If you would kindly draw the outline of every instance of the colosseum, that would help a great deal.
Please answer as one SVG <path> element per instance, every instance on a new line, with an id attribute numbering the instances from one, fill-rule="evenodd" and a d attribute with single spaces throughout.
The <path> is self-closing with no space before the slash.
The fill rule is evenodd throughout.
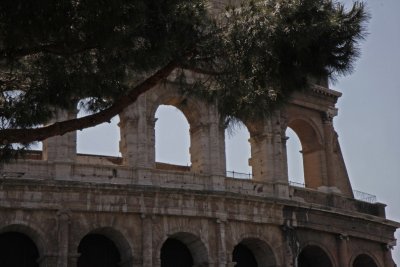
<path id="1" fill-rule="evenodd" d="M 355 199 L 332 120 L 337 113 L 336 103 L 341 94 L 324 86 L 316 85 L 306 92 L 296 93 L 288 104 L 263 122 L 245 122 L 250 133 L 251 155 L 249 162 L 253 171 L 251 179 L 228 178 L 226 170 L 224 129 L 215 106 L 180 94 L 176 84 L 171 82 L 152 88 L 120 115 L 120 157 L 111 157 L 76 154 L 76 132 L 45 140 L 42 151 L 29 153 L 26 159 L 3 165 L 1 169 L 0 186 L 0 266 L 81 267 L 145 266 L 180 267 L 200 266 L 273 267 L 295 266 L 302 267 L 394 267 L 390 249 L 395 245 L 394 232 L 400 224 L 386 219 L 384 204 Z M 190 125 L 190 147 L 191 167 L 155 162 L 155 112 L 161 104 L 173 105 L 183 112 Z M 301 140 L 305 180 L 305 186 L 289 184 L 285 132 L 287 127 L 293 129 Z M 76 115 L 60 111 L 58 117 L 63 118 Z"/>
<path id="2" fill-rule="evenodd" d="M 157 86 L 140 96 L 136 102 L 119 115 L 120 157 L 81 154 L 77 153 L 76 131 L 44 141 L 42 151 L 29 151 L 26 157 L 0 166 L 0 267 L 9 267 L 246 267 L 395 267 L 390 250 L 397 244 L 393 234 L 400 224 L 386 219 L 385 205 L 365 198 L 356 198 L 349 179 L 332 119 L 337 115 L 336 103 L 341 93 L 330 89 L 326 83 L 315 85 L 307 91 L 295 93 L 289 103 L 262 122 L 244 121 L 250 135 L 251 156 L 249 162 L 252 169 L 251 178 L 233 178 L 226 168 L 225 141 L 225 127 L 214 105 L 181 94 L 177 84 L 168 82 Z M 190 166 L 179 166 L 155 161 L 155 112 L 160 105 L 172 105 L 182 111 L 190 125 Z M 292 129 L 301 140 L 305 185 L 290 183 L 288 175 L 286 128 Z M 56 119 L 74 118 L 77 114 L 60 111 Z"/>

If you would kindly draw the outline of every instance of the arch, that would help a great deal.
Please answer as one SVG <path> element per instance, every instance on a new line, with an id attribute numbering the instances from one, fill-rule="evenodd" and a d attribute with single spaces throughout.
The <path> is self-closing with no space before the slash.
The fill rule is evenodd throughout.
<path id="1" fill-rule="evenodd" d="M 301 186 L 305 186 L 303 159 L 302 149 L 300 140 L 295 132 L 289 127 L 287 127 L 285 135 L 287 136 L 286 147 L 287 156 L 288 174 L 289 182 L 293 185 L 303 187 Z"/>
<path id="2" fill-rule="evenodd" d="M 47 249 L 46 248 L 45 243 L 43 239 L 45 237 L 44 232 L 39 229 L 39 228 L 32 225 L 20 222 L 14 224 L 10 224 L 1 228 L 0 230 L 0 234 L 11 232 L 14 232 L 22 234 L 27 236 L 34 243 L 38 250 L 39 256 L 41 258 L 48 254 L 49 254 Z"/>
<path id="3" fill-rule="evenodd" d="M 303 150 L 306 152 L 310 151 L 319 150 L 323 148 L 323 140 L 322 135 L 317 126 L 313 121 L 307 118 L 301 117 L 295 117 L 288 120 L 287 126 L 291 128 L 298 136 L 302 145 Z"/>
<path id="4" fill-rule="evenodd" d="M 356 257 L 355 258 L 352 264 L 352 267 L 379 267 L 375 260 L 370 256 L 366 254 L 361 254 Z"/>
<path id="5" fill-rule="evenodd" d="M 176 107 L 169 105 L 160 105 L 155 114 L 156 121 L 155 126 L 155 139 L 156 161 L 186 166 L 191 166 L 190 151 L 190 139 L 189 124 L 184 114 Z"/>
<path id="6" fill-rule="evenodd" d="M 249 179 L 252 178 L 252 167 L 249 163 L 251 157 L 252 149 L 250 142 L 250 132 L 247 126 L 243 123 L 237 123 L 237 125 L 231 126 L 234 128 L 229 128 L 229 127 L 225 129 L 225 148 L 226 162 L 227 176 L 234 178 L 245 178 Z"/>
<path id="7" fill-rule="evenodd" d="M 298 267 L 322 267 L 320 266 L 329 267 L 334 267 L 332 259 L 326 251 L 321 247 L 316 245 L 311 245 L 311 244 L 304 247 L 299 254 L 297 258 Z"/>
<path id="8" fill-rule="evenodd" d="M 190 251 L 186 245 L 181 241 L 174 238 L 168 238 L 164 243 L 161 249 L 160 255 L 161 263 L 161 267 L 189 267 L 193 266 L 194 261 Z"/>
<path id="9" fill-rule="evenodd" d="M 114 252 L 117 251 L 119 256 L 118 266 L 129 266 L 129 263 L 133 258 L 131 246 L 127 240 L 122 233 L 115 229 L 110 227 L 102 227 L 91 231 L 84 236 L 83 236 L 78 245 L 77 250 L 81 254 L 80 249 L 82 241 L 89 236 L 88 245 L 94 240 L 101 240 L 110 248 L 114 246 Z M 84 266 L 86 265 L 81 265 Z"/>
<path id="10" fill-rule="evenodd" d="M 195 127 L 196 125 L 206 121 L 206 117 L 207 113 L 205 112 L 207 109 L 205 105 L 201 101 L 197 100 L 196 101 L 181 94 L 177 89 L 172 86 L 168 86 L 164 88 L 156 87 L 149 91 L 147 99 L 146 115 L 148 119 L 154 118 L 157 110 L 160 105 L 170 105 L 175 107 L 181 111 L 184 115 L 191 127 Z"/>
<path id="11" fill-rule="evenodd" d="M 211 163 L 209 159 L 210 142 L 209 129 L 209 106 L 204 103 L 204 102 L 184 96 L 173 86 L 169 85 L 164 88 L 156 87 L 149 91 L 149 93 L 146 97 L 145 107 L 146 111 L 146 119 L 150 122 L 154 122 L 155 114 L 160 105 L 168 105 L 173 106 L 181 111 L 189 124 L 190 142 L 190 160 L 191 164 L 190 168 L 177 168 L 180 170 L 189 170 L 198 173 L 205 173 L 210 171 L 211 167 Z M 154 130 L 150 142 L 149 150 L 153 149 L 153 156 L 155 153 Z"/>
<path id="12" fill-rule="evenodd" d="M 327 185 L 326 169 L 325 162 L 325 156 L 323 147 L 322 136 L 320 132 L 313 122 L 312 120 L 301 118 L 295 118 L 288 121 L 287 127 L 291 128 L 298 137 L 301 143 L 303 160 L 304 179 L 306 187 L 316 189 L 321 186 Z"/>
<path id="13" fill-rule="evenodd" d="M 78 247 L 78 253 L 80 253 L 77 263 L 77 267 L 91 267 L 95 266 L 100 267 L 118 267 L 121 260 L 120 253 L 114 242 L 105 236 L 100 234 L 90 233 L 83 238 L 80 243 Z"/>
<path id="14" fill-rule="evenodd" d="M 272 267 L 277 266 L 276 257 L 271 247 L 265 242 L 259 239 L 255 238 L 245 238 L 235 246 L 232 255 L 232 261 L 236 263 L 235 267 Z"/>
<path id="15" fill-rule="evenodd" d="M 38 261 L 40 257 L 38 249 L 36 245 L 29 236 L 19 232 L 5 232 L 0 234 L 0 262 L 1 266 L 7 266 L 30 267 L 39 267 Z"/>
<path id="16" fill-rule="evenodd" d="M 186 232 L 179 232 L 168 236 L 164 241 L 160 250 L 160 256 L 161 266 L 166 267 L 171 267 L 168 265 L 163 265 L 163 248 L 165 244 L 173 246 L 180 248 L 183 253 L 188 256 L 188 252 L 192 258 L 192 265 L 189 265 L 187 267 L 195 266 L 198 267 L 205 267 L 209 265 L 209 260 L 208 253 L 207 249 L 205 245 L 199 237 L 193 234 Z M 190 259 L 186 258 L 185 264 L 190 263 Z M 180 267 L 186 267 L 186 265 L 184 265 Z"/>

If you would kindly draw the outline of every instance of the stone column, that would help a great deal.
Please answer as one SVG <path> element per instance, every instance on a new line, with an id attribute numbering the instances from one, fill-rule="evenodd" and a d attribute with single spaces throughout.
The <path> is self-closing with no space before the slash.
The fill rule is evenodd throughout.
<path id="1" fill-rule="evenodd" d="M 251 158 L 249 162 L 252 167 L 253 176 L 254 180 L 262 182 L 272 182 L 274 173 L 274 160 L 273 156 L 272 135 L 267 133 L 265 133 L 250 137 L 251 151 Z"/>
<path id="2" fill-rule="evenodd" d="M 42 156 L 43 160 L 47 160 L 48 163 L 52 163 L 54 168 L 53 171 L 53 175 L 54 179 L 69 180 L 71 179 L 71 164 L 75 161 L 76 155 L 76 131 L 75 131 L 64 134 L 63 136 L 55 136 L 47 139 L 43 141 L 43 151 Z M 70 119 L 74 119 L 76 116 L 76 112 L 58 111 L 54 119 L 51 123 L 64 120 Z"/>
<path id="3" fill-rule="evenodd" d="M 396 266 L 392 258 L 392 254 L 391 251 L 393 248 L 393 246 L 388 244 L 389 245 L 385 245 L 383 251 L 384 249 L 384 266 L 387 267 L 394 267 Z"/>
<path id="4" fill-rule="evenodd" d="M 335 178 L 336 180 L 335 169 L 336 165 L 334 161 L 333 152 L 333 135 L 334 131 L 333 126 L 333 117 L 334 116 L 327 112 L 323 115 L 323 122 L 324 138 L 325 154 L 326 164 L 325 162 L 327 173 L 327 185 L 331 187 L 337 186 L 336 183 Z"/>
<path id="5" fill-rule="evenodd" d="M 70 267 L 75 267 L 77 266 L 78 260 L 81 254 L 79 253 L 71 253 L 69 254 L 68 265 Z"/>
<path id="6" fill-rule="evenodd" d="M 339 259 L 339 265 L 342 267 L 347 267 L 349 263 L 348 250 L 348 244 L 349 238 L 347 235 L 341 234 L 338 237 L 339 245 L 338 249 Z"/>
<path id="7" fill-rule="evenodd" d="M 40 267 L 50 267 L 57 266 L 58 257 L 55 255 L 44 255 L 38 259 L 37 262 L 39 266 Z"/>
<path id="8" fill-rule="evenodd" d="M 210 148 L 208 140 L 208 134 L 210 130 L 210 125 L 202 123 L 203 122 L 199 122 L 195 125 L 191 124 L 190 127 L 190 156 L 192 165 L 191 170 L 197 173 L 206 174 L 210 174 L 210 170 L 209 151 Z"/>
<path id="9" fill-rule="evenodd" d="M 225 234 L 225 222 L 219 219 L 217 219 L 217 240 L 218 244 L 217 245 L 218 267 L 226 267 L 227 265 L 226 247 Z"/>
<path id="10" fill-rule="evenodd" d="M 264 124 L 256 125 L 251 133 L 250 144 L 251 142 L 251 164 L 253 171 L 253 176 L 256 181 L 265 182 L 274 184 L 274 192 L 277 197 L 288 197 L 288 184 L 286 160 L 285 140 L 285 136 L 282 129 L 281 122 L 280 113 L 278 111 L 262 123 Z"/>
<path id="11" fill-rule="evenodd" d="M 67 211 L 60 211 L 57 213 L 58 221 L 58 244 L 59 246 L 58 250 L 59 254 L 57 267 L 67 267 L 68 265 L 68 261 L 69 235 L 69 231 L 70 217 Z"/>
<path id="12" fill-rule="evenodd" d="M 153 246 L 152 241 L 153 243 L 152 226 L 152 218 L 145 214 L 141 214 L 142 224 L 142 251 L 143 267 L 153 267 Z"/>
<path id="13" fill-rule="evenodd" d="M 154 117 L 147 117 L 146 110 L 146 96 L 142 94 L 135 103 L 124 110 L 120 115 L 120 124 L 119 122 L 121 136 L 120 147 L 120 151 L 123 158 L 124 164 L 132 167 L 153 168 L 155 164 L 154 128 L 155 122 Z"/>
<path id="14" fill-rule="evenodd" d="M 46 160 L 50 162 L 74 162 L 76 155 L 76 131 L 67 133 L 62 136 L 55 136 L 47 139 L 43 141 L 43 160 Z M 55 117 L 49 124 L 59 121 L 67 120 L 76 118 L 76 112 L 70 112 L 63 110 L 58 110 Z"/>

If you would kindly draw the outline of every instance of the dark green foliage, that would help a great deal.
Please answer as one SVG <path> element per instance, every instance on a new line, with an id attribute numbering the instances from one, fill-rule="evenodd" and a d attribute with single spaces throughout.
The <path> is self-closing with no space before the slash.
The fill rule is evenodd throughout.
<path id="1" fill-rule="evenodd" d="M 199 96 L 217 103 L 221 114 L 229 121 L 236 118 L 243 120 L 264 118 L 288 99 L 293 91 L 307 88 L 310 78 L 333 78 L 352 70 L 353 63 L 358 54 L 357 43 L 365 34 L 363 26 L 367 18 L 363 4 L 356 2 L 351 10 L 346 11 L 343 6 L 332 0 L 272 0 L 247 2 L 238 7 L 228 7 L 225 13 L 215 21 L 210 18 L 205 4 L 200 0 L 115 0 L 111 1 L 93 0 L 1 0 L 0 6 L 0 129 L 27 129 L 26 135 L 30 134 L 29 129 L 45 123 L 52 117 L 56 108 L 75 109 L 79 100 L 87 100 L 80 107 L 92 113 L 106 110 L 134 90 L 136 85 L 172 62 L 178 67 L 188 69 L 205 75 L 195 83 L 184 87 L 186 93 Z M 88 127 L 85 123 L 77 123 L 76 130 Z M 1 140 L 6 147 L 7 136 L 2 136 Z M 185 81 L 185 75 L 181 75 L 181 81 Z"/>
<path id="2" fill-rule="evenodd" d="M 46 122 L 52 115 L 55 107 L 63 109 L 74 109 L 80 99 L 89 99 L 85 106 L 89 111 L 96 112 L 109 106 L 129 89 L 129 81 L 140 80 L 144 73 L 156 70 L 171 60 L 181 57 L 188 48 L 192 49 L 208 24 L 205 8 L 201 1 L 166 0 L 118 0 L 108 1 L 86 0 L 29 1 L 21 0 L 5 0 L 0 3 L 0 91 L 3 95 L 0 114 L 7 122 L 4 128 L 29 127 Z"/>
<path id="3" fill-rule="evenodd" d="M 227 8 L 224 20 L 220 23 L 221 30 L 218 34 L 218 38 L 204 53 L 210 57 L 209 51 L 213 51 L 212 58 L 214 64 L 210 68 L 220 75 L 214 75 L 213 91 L 206 87 L 202 94 L 209 98 L 218 101 L 220 112 L 229 119 L 239 118 L 243 120 L 262 118 L 266 116 L 287 100 L 293 91 L 305 89 L 309 84 L 310 78 L 334 79 L 337 75 L 346 74 L 352 70 L 352 65 L 358 54 L 357 42 L 366 34 L 363 25 L 367 19 L 363 4 L 356 2 L 351 10 L 346 11 L 342 5 L 330 0 L 268 0 L 266 1 L 252 1 L 246 4 L 242 4 L 240 8 L 234 7 Z"/>

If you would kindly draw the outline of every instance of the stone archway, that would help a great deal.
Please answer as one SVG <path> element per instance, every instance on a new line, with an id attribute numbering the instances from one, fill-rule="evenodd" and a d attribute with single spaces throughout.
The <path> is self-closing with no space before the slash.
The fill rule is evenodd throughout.
<path id="1" fill-rule="evenodd" d="M 17 267 L 39 267 L 38 261 L 39 259 L 39 251 L 36 245 L 28 235 L 19 232 L 11 231 L 10 232 L 0 233 L 0 266 Z"/>
<path id="2" fill-rule="evenodd" d="M 291 128 L 298 137 L 300 141 L 302 149 L 303 162 L 304 176 L 305 186 L 307 187 L 316 189 L 321 186 L 326 185 L 328 183 L 326 175 L 325 166 L 325 153 L 322 140 L 321 139 L 321 135 L 315 127 L 309 122 L 305 120 L 301 119 L 295 119 L 288 122 L 288 127 Z"/>
<path id="3" fill-rule="evenodd" d="M 173 238 L 168 238 L 164 243 L 161 249 L 160 257 L 161 261 L 161 267 L 189 267 L 193 266 L 194 261 L 191 253 L 188 247 L 184 243 L 177 239 Z"/>
<path id="4" fill-rule="evenodd" d="M 365 254 L 361 254 L 356 257 L 352 265 L 352 267 L 378 267 L 378 266 L 375 262 L 373 258 Z"/>
<path id="5" fill-rule="evenodd" d="M 301 250 L 301 252 L 297 258 L 298 267 L 333 267 L 332 261 L 328 255 L 323 249 L 318 246 L 314 245 L 308 245 Z"/>
<path id="6" fill-rule="evenodd" d="M 89 232 L 80 241 L 77 250 L 80 255 L 77 261 L 77 267 L 93 266 L 100 267 L 108 267 L 119 266 L 117 267 L 131 266 L 133 258 L 130 244 L 128 242 L 122 233 L 110 227 L 102 227 Z"/>
<path id="7" fill-rule="evenodd" d="M 240 243 L 235 246 L 232 255 L 232 260 L 235 264 L 234 267 L 272 267 L 277 266 L 275 256 L 271 248 L 268 244 L 261 240 L 254 238 L 245 238 Z"/>
<path id="8" fill-rule="evenodd" d="M 200 238 L 190 233 L 180 232 L 169 236 L 164 242 L 162 246 L 160 251 L 160 255 L 161 267 L 205 267 L 209 265 L 208 253 L 206 247 L 203 243 Z"/>
<path id="9" fill-rule="evenodd" d="M 100 234 L 87 234 L 81 241 L 78 247 L 78 253 L 80 253 L 77 263 L 77 267 L 118 267 L 121 260 L 121 256 L 119 251 L 117 247 L 114 242 L 105 236 Z"/>

